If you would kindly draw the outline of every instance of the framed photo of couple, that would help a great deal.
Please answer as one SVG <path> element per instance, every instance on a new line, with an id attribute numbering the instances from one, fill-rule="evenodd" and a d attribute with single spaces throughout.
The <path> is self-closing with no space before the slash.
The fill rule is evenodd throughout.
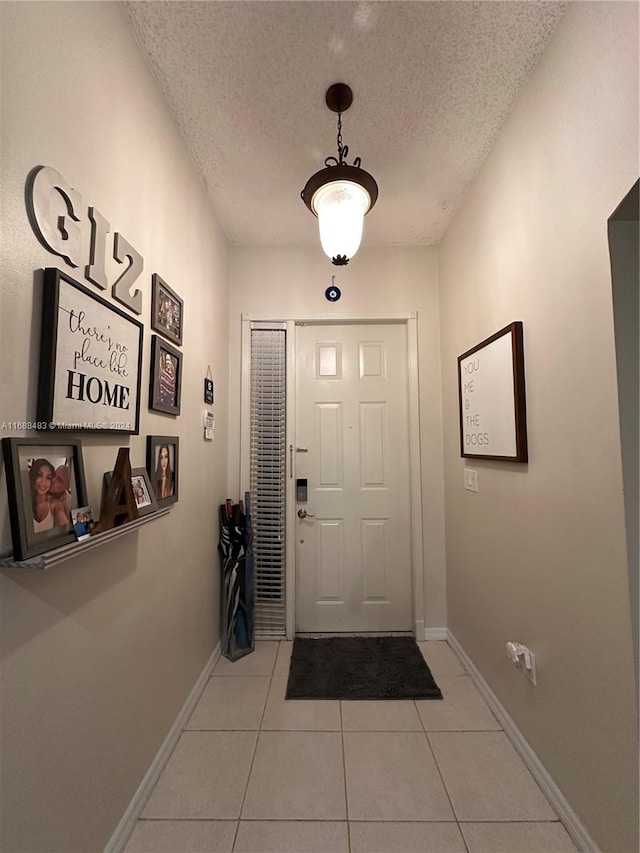
<path id="1" fill-rule="evenodd" d="M 131 485 L 132 491 L 139 517 L 155 512 L 158 508 L 147 472 L 145 468 L 131 468 Z M 113 475 L 113 471 L 109 471 L 104 473 L 104 479 L 107 486 L 110 483 Z"/>
<path id="2" fill-rule="evenodd" d="M 166 507 L 178 501 L 179 469 L 179 438 L 175 436 L 149 435 L 147 439 L 147 471 L 158 507 Z"/>
<path id="3" fill-rule="evenodd" d="M 2 438 L 2 444 L 6 475 L 14 561 L 21 561 L 76 541 L 70 510 L 88 504 L 80 439 L 58 435 L 54 437 L 20 438 Z"/>

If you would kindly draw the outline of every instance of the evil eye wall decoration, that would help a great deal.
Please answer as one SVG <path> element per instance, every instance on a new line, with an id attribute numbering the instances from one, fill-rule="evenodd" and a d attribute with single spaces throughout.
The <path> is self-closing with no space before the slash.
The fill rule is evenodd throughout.
<path id="1" fill-rule="evenodd" d="M 341 292 L 340 288 L 333 284 L 325 290 L 325 295 L 326 299 L 330 302 L 337 302 L 341 296 Z"/>

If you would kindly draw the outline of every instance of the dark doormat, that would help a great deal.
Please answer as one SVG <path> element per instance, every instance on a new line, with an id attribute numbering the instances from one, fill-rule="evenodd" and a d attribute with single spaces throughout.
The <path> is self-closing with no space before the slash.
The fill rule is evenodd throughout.
<path id="1" fill-rule="evenodd" d="M 413 637 L 382 637 L 336 637 L 312 639 L 295 637 L 293 647 L 286 695 L 287 699 L 442 699 L 442 694 Z"/>

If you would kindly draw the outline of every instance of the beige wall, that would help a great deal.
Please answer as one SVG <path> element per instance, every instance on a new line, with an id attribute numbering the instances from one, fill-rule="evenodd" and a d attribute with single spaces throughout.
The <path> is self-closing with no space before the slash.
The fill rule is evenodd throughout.
<path id="1" fill-rule="evenodd" d="M 2 78 L 0 242 L 0 420 L 27 420 L 34 417 L 40 311 L 33 271 L 59 261 L 38 244 L 25 215 L 24 182 L 33 165 L 51 164 L 137 248 L 145 258 L 143 320 L 146 326 L 140 436 L 119 438 L 82 435 L 90 498 L 98 506 L 101 475 L 111 467 L 119 445 L 130 445 L 133 465 L 144 465 L 147 433 L 180 434 L 182 494 L 168 517 L 46 573 L 0 570 L 2 851 L 82 853 L 103 849 L 218 640 L 217 527 L 211 508 L 239 490 L 240 318 L 243 311 L 257 317 L 418 312 L 426 627 L 449 625 L 606 853 L 626 853 L 636 847 L 637 751 L 625 552 L 606 219 L 637 177 L 637 4 L 573 3 L 441 247 L 362 249 L 349 268 L 335 271 L 318 249 L 227 249 L 210 205 L 118 9 L 109 3 L 18 3 L 0 2 Z M 524 320 L 530 460 L 528 466 L 479 462 L 480 493 L 463 492 L 458 444 L 456 356 L 514 319 Z M 183 414 L 176 420 L 147 412 L 150 278 L 157 271 L 185 300 Z M 506 659 L 504 644 L 509 638 L 528 643 L 537 655 L 540 685 L 533 689 Z M 210 363 L 216 386 L 216 441 L 205 445 L 201 439 L 202 379 Z M 11 548 L 4 486 L 0 484 L 0 552 Z M 333 273 L 344 295 L 336 306 L 323 298 Z M 444 557 L 443 448 L 447 522 L 447 590 Z"/>
<path id="2" fill-rule="evenodd" d="M 607 219 L 638 177 L 638 7 L 636 3 L 572 3 L 439 248 L 443 382 L 448 618 L 449 626 L 604 851 L 622 853 L 637 849 L 638 775 L 634 685 L 626 563 Z M 524 323 L 529 463 L 468 462 L 479 470 L 479 494 L 462 490 L 464 460 L 459 457 L 456 356 L 515 319 Z M 538 686 L 534 689 L 506 658 L 505 643 L 510 639 L 528 644 L 537 657 Z"/>
<path id="3" fill-rule="evenodd" d="M 202 186 L 131 37 L 121 10 L 110 3 L 0 3 L 2 38 L 2 158 L 0 294 L 0 421 L 34 420 L 39 345 L 39 300 L 33 272 L 43 266 L 66 265 L 39 245 L 26 219 L 24 200 L 25 178 L 35 164 L 52 165 L 94 206 L 145 257 L 141 280 L 145 331 L 140 436 L 82 436 L 90 500 L 98 510 L 102 473 L 112 467 L 119 445 L 129 445 L 133 466 L 144 466 L 146 434 L 179 434 L 181 443 L 181 496 L 169 515 L 129 535 L 45 572 L 0 570 L 2 814 L 0 832 L 2 851 L 86 853 L 103 849 L 218 641 L 218 577 L 216 505 L 226 496 L 227 361 L 228 357 L 226 246 Z M 181 415 L 178 419 L 147 412 L 151 273 L 158 272 L 185 301 L 184 380 Z M 216 440 L 211 445 L 202 442 L 202 380 L 210 363 L 216 386 Z M 0 488 L 0 552 L 11 550 L 3 473 Z M 116 267 L 112 260 L 107 273 L 112 282 Z"/>
<path id="4" fill-rule="evenodd" d="M 424 562 L 425 624 L 427 628 L 446 626 L 441 435 L 440 368 L 438 314 L 437 251 L 435 247 L 361 249 L 348 267 L 333 267 L 318 245 L 312 249 L 232 249 L 230 257 L 230 413 L 229 482 L 234 489 L 239 481 L 239 455 L 241 314 L 248 313 L 254 319 L 282 319 L 304 315 L 367 316 L 418 312 L 419 361 Z M 338 303 L 329 303 L 323 295 L 333 276 L 343 295 Z M 301 214 L 311 216 L 301 203 Z"/>

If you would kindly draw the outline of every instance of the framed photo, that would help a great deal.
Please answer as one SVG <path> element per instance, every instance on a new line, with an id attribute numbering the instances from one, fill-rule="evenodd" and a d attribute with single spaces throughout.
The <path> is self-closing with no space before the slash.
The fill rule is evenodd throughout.
<path id="1" fill-rule="evenodd" d="M 93 534 L 95 526 L 92 509 L 90 506 L 72 508 L 71 513 L 71 517 L 75 534 L 78 541 L 85 541 Z"/>
<path id="2" fill-rule="evenodd" d="M 14 559 L 20 561 L 70 543 L 76 539 L 72 522 L 71 508 L 87 505 L 86 485 L 80 439 L 60 435 L 54 437 L 20 438 L 2 438 L 7 485 L 10 521 Z"/>
<path id="3" fill-rule="evenodd" d="M 178 345 L 182 345 L 183 333 L 183 302 L 180 298 L 162 279 L 158 274 L 152 274 L 152 305 L 151 328 Z"/>
<path id="4" fill-rule="evenodd" d="M 150 376 L 149 409 L 170 414 L 178 415 L 180 411 L 180 405 L 182 374 L 182 353 L 161 339 L 156 335 L 152 335 L 152 342 Z"/>
<path id="5" fill-rule="evenodd" d="M 460 420 L 460 448 L 462 457 L 524 463 L 528 461 L 523 340 L 523 323 L 517 320 L 458 357 L 459 412 Z"/>
<path id="6" fill-rule="evenodd" d="M 138 434 L 139 428 L 143 332 L 142 324 L 86 288 L 59 269 L 49 268 L 44 271 L 44 282 L 37 415 L 38 429 L 73 430 L 88 430 L 98 432 L 121 432 Z"/>
<path id="7" fill-rule="evenodd" d="M 132 468 L 131 473 L 131 485 L 139 516 L 143 516 L 156 511 L 158 507 L 148 475 L 145 468 Z M 108 485 L 111 480 L 113 472 L 111 471 L 104 474 L 105 481 Z"/>
<path id="8" fill-rule="evenodd" d="M 159 507 L 164 507 L 178 501 L 179 445 L 179 438 L 174 436 L 148 435 L 147 440 L 147 468 L 156 499 Z"/>

